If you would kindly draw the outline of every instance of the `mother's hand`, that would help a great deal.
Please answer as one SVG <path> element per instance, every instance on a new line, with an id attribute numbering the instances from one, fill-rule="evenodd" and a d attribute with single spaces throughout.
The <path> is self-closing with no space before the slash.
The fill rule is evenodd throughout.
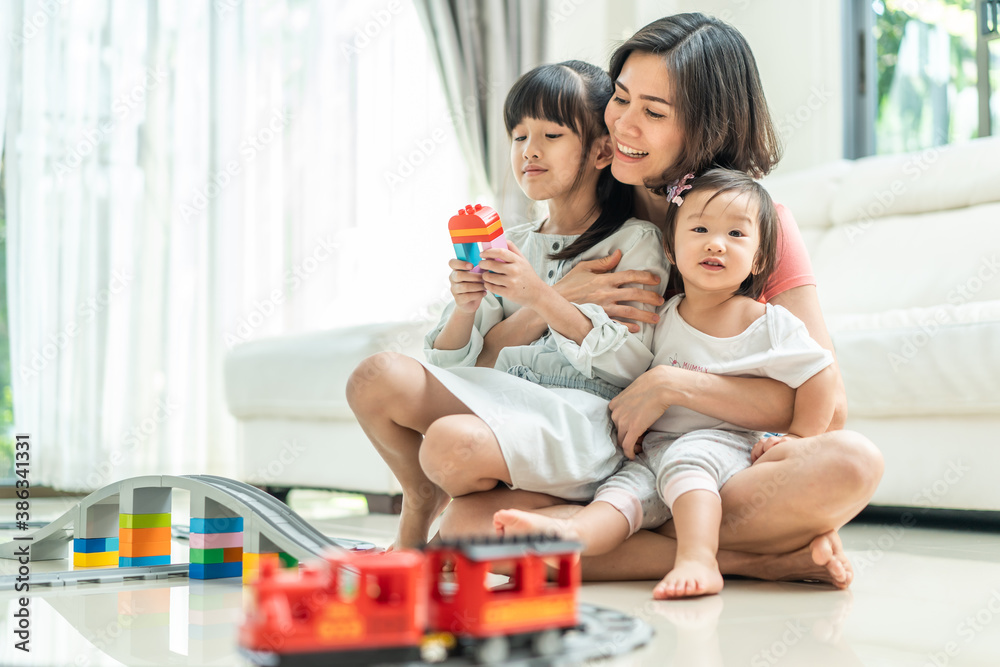
<path id="1" fill-rule="evenodd" d="M 644 310 L 625 302 L 635 302 L 657 307 L 665 301 L 659 292 L 635 286 L 624 287 L 624 285 L 659 285 L 659 276 L 648 271 L 632 270 L 613 272 L 623 256 L 620 250 L 616 250 L 610 256 L 594 260 L 581 261 L 553 286 L 568 301 L 576 303 L 592 303 L 601 306 L 610 318 L 623 324 L 633 333 L 640 331 L 637 322 L 655 324 L 659 319 L 655 312 Z"/>
<path id="2" fill-rule="evenodd" d="M 659 365 L 652 368 L 641 375 L 613 399 L 609 403 L 612 421 L 616 424 L 618 442 L 629 459 L 635 459 L 636 445 L 646 432 L 670 405 L 669 382 L 670 366 Z"/>

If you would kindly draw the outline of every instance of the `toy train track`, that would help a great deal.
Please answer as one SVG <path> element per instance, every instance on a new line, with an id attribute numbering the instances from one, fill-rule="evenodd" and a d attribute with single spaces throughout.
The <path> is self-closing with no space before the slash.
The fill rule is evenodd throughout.
<path id="1" fill-rule="evenodd" d="M 579 665 L 587 661 L 604 659 L 628 653 L 650 643 L 654 633 L 652 627 L 644 621 L 612 609 L 581 603 L 579 607 L 579 626 L 564 636 L 562 650 L 558 655 L 542 657 L 530 655 L 528 649 L 515 649 L 503 664 L 518 667 L 549 667 Z M 330 658 L 305 659 L 271 653 L 251 651 L 241 647 L 240 654 L 253 664 L 263 667 L 317 667 L 334 664 Z M 470 657 L 453 657 L 443 662 L 429 663 L 422 661 L 413 661 L 394 663 L 372 663 L 378 665 L 397 665 L 407 667 L 422 667 L 431 664 L 453 667 L 478 664 Z"/>

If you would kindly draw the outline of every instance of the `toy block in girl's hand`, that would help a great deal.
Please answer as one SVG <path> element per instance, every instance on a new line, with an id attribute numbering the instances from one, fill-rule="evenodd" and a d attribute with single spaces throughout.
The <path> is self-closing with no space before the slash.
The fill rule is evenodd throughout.
<path id="1" fill-rule="evenodd" d="M 468 205 L 449 220 L 449 231 L 458 259 L 472 263 L 474 267 L 472 271 L 478 273 L 483 272 L 478 266 L 480 259 L 479 252 L 488 248 L 507 248 L 500 217 L 492 207 L 477 204 L 474 206 Z"/>

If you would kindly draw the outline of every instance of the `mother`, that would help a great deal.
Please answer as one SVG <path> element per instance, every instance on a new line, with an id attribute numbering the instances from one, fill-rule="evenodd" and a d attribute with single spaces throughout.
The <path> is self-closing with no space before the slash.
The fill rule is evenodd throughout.
<path id="1" fill-rule="evenodd" d="M 604 115 L 616 148 L 611 171 L 620 181 L 636 186 L 634 216 L 660 224 L 666 217 L 666 188 L 688 172 L 698 173 L 714 165 L 740 170 L 759 178 L 770 171 L 781 155 L 753 56 L 743 36 L 731 26 L 714 18 L 695 13 L 665 17 L 643 28 L 614 52 L 609 69 L 617 90 Z M 881 454 L 860 434 L 841 430 L 846 416 L 846 395 L 840 381 L 836 413 L 827 433 L 811 438 L 784 441 L 772 447 L 749 468 L 735 475 L 721 490 L 723 513 L 718 560 L 723 573 L 770 579 L 820 579 L 845 588 L 853 576 L 836 531 L 859 512 L 873 495 L 884 469 Z M 642 375 L 612 402 L 612 416 L 619 430 L 643 432 L 669 405 L 680 405 L 752 430 L 784 432 L 791 421 L 794 391 L 776 380 L 717 376 L 660 365 Z M 834 351 L 821 312 L 807 253 L 790 212 L 778 205 L 782 227 L 778 267 L 762 298 L 783 306 L 804 321 L 812 337 L 829 350 Z M 520 508 L 564 518 L 580 508 L 548 495 L 499 488 L 454 499 L 445 514 L 440 533 L 446 537 L 492 532 L 493 514 L 499 509 Z M 584 577 L 592 580 L 659 579 L 672 568 L 676 545 L 671 521 L 656 532 L 640 531 L 612 553 L 583 560 Z M 601 302 L 612 317 L 648 318 L 648 314 L 621 304 L 634 290 L 613 295 L 623 279 L 590 262 L 581 264 L 563 280 L 575 282 L 581 301 Z"/>

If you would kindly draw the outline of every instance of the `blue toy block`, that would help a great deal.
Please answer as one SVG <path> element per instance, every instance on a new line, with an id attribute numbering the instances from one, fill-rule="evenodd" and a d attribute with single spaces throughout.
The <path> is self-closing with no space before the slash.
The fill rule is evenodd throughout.
<path id="1" fill-rule="evenodd" d="M 475 268 L 481 260 L 481 258 L 478 243 L 465 243 L 463 244 L 453 244 L 457 258 L 460 260 L 470 262 Z"/>
<path id="2" fill-rule="evenodd" d="M 242 577 L 243 572 L 242 567 L 242 562 L 231 562 L 229 563 L 215 563 L 207 564 L 191 563 L 189 566 L 189 578 L 202 580 L 211 579 L 237 577 Z"/>
<path id="3" fill-rule="evenodd" d="M 74 539 L 74 553 L 99 553 L 110 552 L 119 550 L 119 538 L 78 538 Z"/>
<path id="4" fill-rule="evenodd" d="M 190 533 L 210 534 L 239 532 L 243 531 L 243 517 L 197 518 L 193 517 L 190 519 L 189 530 Z"/>
<path id="5" fill-rule="evenodd" d="M 170 565 L 170 555 L 162 555 L 160 556 L 132 557 L 119 557 L 119 567 L 144 567 L 158 565 Z"/>

